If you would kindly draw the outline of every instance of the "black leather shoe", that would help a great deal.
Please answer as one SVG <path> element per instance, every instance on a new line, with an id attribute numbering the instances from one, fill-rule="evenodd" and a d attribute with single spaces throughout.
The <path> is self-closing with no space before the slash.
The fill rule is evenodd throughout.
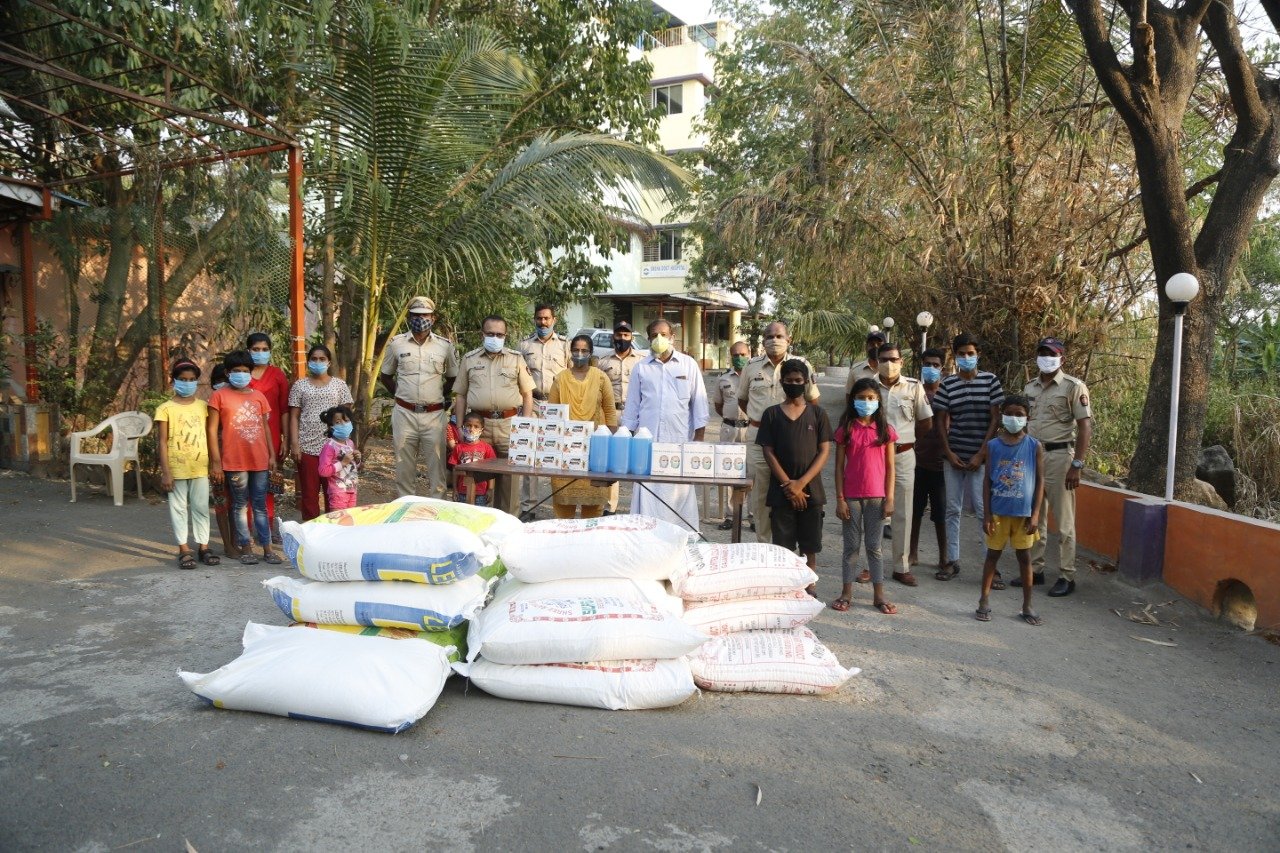
<path id="1" fill-rule="evenodd" d="M 1043 572 L 1039 572 L 1037 573 L 1033 573 L 1033 586 L 1042 586 L 1045 582 L 1045 576 Z M 1021 577 L 1015 577 L 1008 583 L 1014 587 L 1022 587 L 1022 582 Z"/>
<path id="2" fill-rule="evenodd" d="M 1047 594 L 1051 597 L 1061 597 L 1069 595 L 1073 593 L 1075 589 L 1075 582 L 1064 578 L 1059 578 L 1052 588 Z"/>
<path id="3" fill-rule="evenodd" d="M 731 530 L 733 527 L 733 521 L 730 519 L 726 519 L 717 526 L 717 529 L 722 530 Z"/>
<path id="4" fill-rule="evenodd" d="M 602 516 L 611 516 L 615 515 L 615 511 L 606 509 L 602 511 Z"/>

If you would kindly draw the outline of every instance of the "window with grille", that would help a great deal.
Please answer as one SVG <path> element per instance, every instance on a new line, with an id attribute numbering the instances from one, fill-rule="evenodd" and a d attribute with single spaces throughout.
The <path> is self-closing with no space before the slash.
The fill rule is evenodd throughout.
<path id="1" fill-rule="evenodd" d="M 677 261 L 682 259 L 682 229 L 663 229 L 645 241 L 642 260 L 646 262 L 663 261 Z"/>

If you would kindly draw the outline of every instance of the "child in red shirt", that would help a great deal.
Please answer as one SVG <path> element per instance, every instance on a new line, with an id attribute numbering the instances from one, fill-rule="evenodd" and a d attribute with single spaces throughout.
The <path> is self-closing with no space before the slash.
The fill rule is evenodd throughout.
<path id="1" fill-rule="evenodd" d="M 882 564 L 880 550 L 883 520 L 892 518 L 894 501 L 894 446 L 897 436 L 882 410 L 878 379 L 869 377 L 857 380 L 850 393 L 850 400 L 835 433 L 837 483 L 838 487 L 837 516 L 843 522 L 844 548 L 842 563 L 843 585 L 841 596 L 829 605 L 837 611 L 847 611 L 852 602 L 854 570 L 861 545 L 865 542 L 869 579 L 873 586 L 873 606 L 887 616 L 897 612 L 896 607 L 884 598 Z"/>
<path id="2" fill-rule="evenodd" d="M 455 465 L 496 458 L 496 453 L 492 445 L 480 438 L 484 428 L 484 420 L 478 413 L 468 412 L 464 418 L 458 442 L 451 450 L 448 459 L 448 466 L 452 469 Z M 479 506 L 489 506 L 488 496 L 489 480 L 477 479 L 475 504 Z M 465 475 L 459 474 L 455 482 L 456 500 L 462 502 L 467 501 Z"/>
<path id="3" fill-rule="evenodd" d="M 246 505 L 252 505 L 254 535 L 263 552 L 263 561 L 276 566 L 284 561 L 272 549 L 266 501 L 270 473 L 277 468 L 277 456 L 273 445 L 269 419 L 271 407 L 264 395 L 249 387 L 253 362 L 247 350 L 230 352 L 224 359 L 229 386 L 214 392 L 209 401 L 208 438 L 210 457 L 210 476 L 215 484 L 229 483 L 232 501 L 232 513 L 243 565 L 254 565 L 260 561 L 251 548 L 250 533 L 245 511 Z"/>

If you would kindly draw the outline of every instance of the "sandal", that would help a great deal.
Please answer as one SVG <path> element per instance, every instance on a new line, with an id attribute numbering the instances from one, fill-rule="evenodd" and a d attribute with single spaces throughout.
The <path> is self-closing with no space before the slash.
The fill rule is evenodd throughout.
<path id="1" fill-rule="evenodd" d="M 918 586 L 918 582 L 912 572 L 909 571 L 905 572 L 892 572 L 892 579 L 909 587 L 914 587 Z"/>
<path id="2" fill-rule="evenodd" d="M 1043 621 L 1034 611 L 1030 612 L 1026 612 L 1024 611 L 1018 615 L 1023 621 L 1032 626 L 1039 626 L 1043 625 Z"/>
<path id="3" fill-rule="evenodd" d="M 198 552 L 198 557 L 200 562 L 207 566 L 214 566 L 219 565 L 221 561 L 219 556 L 215 554 L 208 548 L 200 548 Z"/>
<path id="4" fill-rule="evenodd" d="M 894 615 L 898 613 L 896 606 L 889 602 L 885 601 L 881 601 L 879 602 L 873 602 L 873 607 L 877 609 L 880 613 L 887 615 Z"/>
<path id="5" fill-rule="evenodd" d="M 841 612 L 847 612 L 852 604 L 851 599 L 843 597 L 840 597 L 829 603 L 829 606 L 834 610 Z"/>
<path id="6" fill-rule="evenodd" d="M 194 555 L 189 551 L 180 551 L 178 555 L 178 565 L 180 569 L 187 570 L 195 569 L 196 564 L 196 560 Z"/>
<path id="7" fill-rule="evenodd" d="M 258 556 L 250 549 L 245 549 L 239 557 L 241 564 L 245 565 L 256 565 L 260 562 Z"/>
<path id="8" fill-rule="evenodd" d="M 856 578 L 856 582 L 862 584 L 869 583 L 871 580 L 871 575 L 868 569 L 864 569 Z"/>
<path id="9" fill-rule="evenodd" d="M 991 589 L 996 590 L 1005 590 L 1007 585 L 998 571 L 994 576 L 992 583 Z"/>
<path id="10" fill-rule="evenodd" d="M 948 581 L 959 575 L 961 568 L 959 562 L 955 561 L 947 564 L 934 575 L 936 579 L 942 581 Z"/>
<path id="11" fill-rule="evenodd" d="M 283 559 L 272 550 L 267 550 L 263 556 L 263 561 L 270 565 L 279 565 L 283 563 Z"/>
<path id="12" fill-rule="evenodd" d="M 988 607 L 979 607 L 975 612 L 975 617 L 978 621 L 987 622 L 991 621 L 991 609 Z"/>

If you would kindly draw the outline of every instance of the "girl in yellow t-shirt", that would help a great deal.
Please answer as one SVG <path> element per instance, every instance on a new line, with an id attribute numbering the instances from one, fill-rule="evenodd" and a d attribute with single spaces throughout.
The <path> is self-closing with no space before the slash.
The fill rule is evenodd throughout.
<path id="1" fill-rule="evenodd" d="M 206 433 L 208 405 L 195 397 L 200 368 L 191 360 L 179 359 L 171 368 L 174 396 L 159 406 L 153 418 L 158 426 L 158 445 L 163 488 L 168 494 L 169 514 L 179 548 L 178 563 L 180 569 L 195 569 L 196 561 L 188 543 L 188 527 L 197 544 L 199 560 L 206 565 L 218 565 L 221 559 L 208 548 L 210 529 L 209 504 L 209 456 Z"/>

